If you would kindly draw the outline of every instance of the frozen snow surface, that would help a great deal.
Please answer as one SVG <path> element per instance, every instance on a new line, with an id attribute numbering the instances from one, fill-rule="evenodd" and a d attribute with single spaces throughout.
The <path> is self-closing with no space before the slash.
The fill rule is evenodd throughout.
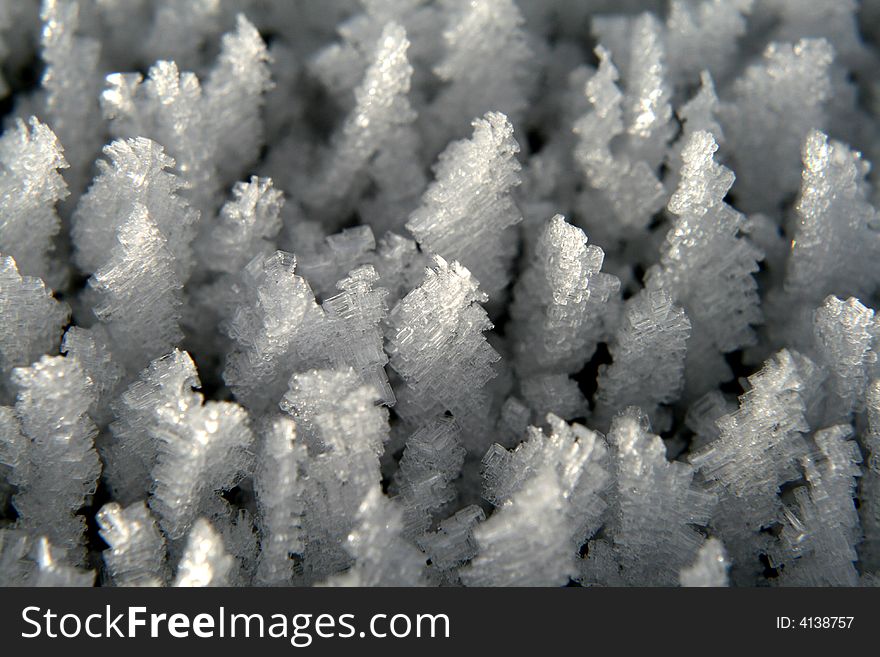
<path id="1" fill-rule="evenodd" d="M 880 181 L 870 163 L 880 161 L 880 6 L 876 0 L 58 0 L 0 2 L 0 585 L 73 586 L 856 586 L 880 583 Z"/>

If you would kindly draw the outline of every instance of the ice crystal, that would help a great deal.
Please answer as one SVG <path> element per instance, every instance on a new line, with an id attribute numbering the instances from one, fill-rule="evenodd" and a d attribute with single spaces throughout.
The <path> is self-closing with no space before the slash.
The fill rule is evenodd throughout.
<path id="1" fill-rule="evenodd" d="M 757 284 L 753 276 L 763 255 L 743 234 L 746 218 L 723 201 L 734 180 L 732 172 L 714 161 L 717 144 L 710 133 L 699 131 L 691 136 L 682 153 L 683 165 L 678 188 L 669 201 L 668 210 L 677 217 L 662 246 L 660 263 L 648 273 L 646 285 L 650 289 L 666 290 L 674 302 L 683 307 L 692 326 L 686 369 L 688 390 L 701 393 L 731 376 L 722 354 L 753 344 L 756 340 L 752 325 L 761 322 Z"/>
<path id="2" fill-rule="evenodd" d="M 620 283 L 616 277 L 600 272 L 604 256 L 601 248 L 587 244 L 587 238 L 581 230 L 567 223 L 561 215 L 556 215 L 546 225 L 539 238 L 530 266 L 523 272 L 514 289 L 514 300 L 511 307 L 517 369 L 524 373 L 539 371 L 576 373 L 591 356 L 603 334 L 603 318 L 609 312 L 605 304 L 619 289 Z"/>
<path id="3" fill-rule="evenodd" d="M 491 112 L 473 121 L 473 138 L 451 143 L 440 156 L 435 168 L 435 181 L 426 190 L 420 207 L 414 211 L 406 225 L 424 250 L 443 257 L 450 261 L 454 260 L 471 270 L 483 289 L 492 297 L 501 291 L 509 281 L 511 263 L 515 253 L 512 226 L 520 222 L 522 217 L 512 197 L 512 189 L 520 183 L 519 173 L 520 166 L 515 157 L 520 148 L 513 136 L 513 126 L 503 114 Z"/>
<path id="4" fill-rule="evenodd" d="M 57 274 L 50 265 L 50 257 L 54 247 L 53 240 L 62 227 L 55 206 L 68 196 L 67 186 L 59 171 L 68 166 L 60 143 L 50 128 L 33 116 L 27 124 L 20 119 L 0 137 L 0 252 L 15 259 L 21 273 L 26 276 L 37 276 L 49 282 L 51 274 Z"/>
<path id="5" fill-rule="evenodd" d="M 115 503 L 106 504 L 97 514 L 101 537 L 110 547 L 102 554 L 111 580 L 115 586 L 163 586 L 166 579 L 165 568 L 165 542 L 155 521 L 145 503 L 139 502 L 125 508 Z"/>
<path id="6" fill-rule="evenodd" d="M 335 0 L 295 3 L 278 0 L 0 0 L 0 97 L 7 115 L 0 138 L 0 583 L 20 585 L 571 585 L 873 585 L 880 579 L 880 369 L 876 309 L 879 191 L 869 162 L 880 159 L 877 9 L 854 0 L 442 0 Z"/>
<path id="7" fill-rule="evenodd" d="M 675 304 L 669 294 L 663 288 L 644 292 L 627 304 L 622 322 L 610 347 L 614 362 L 599 372 L 596 414 L 598 421 L 606 425 L 616 409 L 638 404 L 655 419 L 660 406 L 676 399 L 683 388 L 685 362 L 691 330 L 691 322 L 683 310 Z"/>
<path id="8" fill-rule="evenodd" d="M 0 255 L 0 315 L 4 319 L 0 325 L 0 399 L 5 400 L 11 393 L 8 378 L 13 368 L 28 365 L 41 355 L 53 351 L 60 342 L 63 326 L 67 321 L 70 312 L 66 305 L 57 301 L 39 278 L 20 275 L 14 259 Z"/>
<path id="9" fill-rule="evenodd" d="M 214 587 L 227 586 L 234 561 L 232 556 L 227 554 L 221 537 L 207 519 L 199 518 L 193 525 L 188 537 L 186 547 L 177 569 L 173 585 L 177 587 Z"/>
<path id="10" fill-rule="evenodd" d="M 616 485 L 611 508 L 615 554 L 626 581 L 657 585 L 671 585 L 677 582 L 679 570 L 693 561 L 700 547 L 700 535 L 693 526 L 707 526 L 715 499 L 691 485 L 696 471 L 688 464 L 667 460 L 665 446 L 659 436 L 650 434 L 646 418 L 640 411 L 629 409 L 614 419 L 608 438 L 612 451 L 613 475 Z"/>
<path id="11" fill-rule="evenodd" d="M 679 577 L 681 585 L 685 587 L 720 587 L 729 585 L 727 572 L 730 566 L 727 555 L 721 542 L 716 538 L 709 538 L 702 545 L 694 563 L 681 571 Z"/>
<path id="12" fill-rule="evenodd" d="M 84 559 L 86 519 L 77 513 L 95 491 L 101 468 L 94 444 L 97 429 L 86 412 L 93 400 L 92 383 L 73 358 L 44 356 L 32 366 L 13 370 L 12 380 L 18 389 L 15 411 L 23 440 L 12 468 L 11 481 L 18 489 L 12 501 L 20 517 L 19 526 L 27 531 L 46 536 L 57 547 L 66 552 L 78 563 Z"/>

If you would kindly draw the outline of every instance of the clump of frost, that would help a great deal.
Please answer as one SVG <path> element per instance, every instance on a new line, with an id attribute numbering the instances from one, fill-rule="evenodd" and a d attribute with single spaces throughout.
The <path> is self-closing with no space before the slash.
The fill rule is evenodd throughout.
<path id="1" fill-rule="evenodd" d="M 165 560 L 165 542 L 156 522 L 145 503 L 139 502 L 124 508 L 116 503 L 110 503 L 101 508 L 96 516 L 100 529 L 101 538 L 110 546 L 103 554 L 104 562 L 112 583 L 117 586 L 163 586 L 167 578 Z"/>
<path id="2" fill-rule="evenodd" d="M 728 572 L 730 566 L 728 558 L 721 541 L 714 537 L 706 540 L 701 547 L 693 564 L 683 569 L 678 576 L 682 587 L 723 587 L 729 585 Z"/>

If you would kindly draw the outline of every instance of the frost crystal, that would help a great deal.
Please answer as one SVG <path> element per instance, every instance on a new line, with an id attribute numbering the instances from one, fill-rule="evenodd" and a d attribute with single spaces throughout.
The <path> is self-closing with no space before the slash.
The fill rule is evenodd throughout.
<path id="1" fill-rule="evenodd" d="M 47 65 L 41 83 L 46 94 L 45 107 L 47 121 L 64 146 L 67 160 L 71 164 L 75 179 L 73 187 L 77 192 L 85 185 L 87 168 L 100 144 L 102 125 L 93 119 L 99 110 L 97 101 L 100 88 L 98 73 L 100 45 L 97 40 L 78 35 L 80 6 L 78 0 L 44 0 L 41 12 L 43 26 L 41 38 L 42 56 Z"/>
<path id="2" fill-rule="evenodd" d="M 636 410 L 629 410 L 614 419 L 608 440 L 612 447 L 612 458 L 616 488 L 612 508 L 613 540 L 618 562 L 627 581 L 646 585 L 673 585 L 677 583 L 679 570 L 693 561 L 700 546 L 701 537 L 692 525 L 706 526 L 710 519 L 714 498 L 692 487 L 694 468 L 682 462 L 667 461 L 665 446 L 659 436 L 650 434 L 645 416 Z"/>
<path id="3" fill-rule="evenodd" d="M 407 441 L 394 482 L 397 493 L 403 505 L 403 531 L 406 536 L 412 538 L 418 537 L 428 530 L 432 523 L 432 515 L 456 499 L 456 492 L 452 483 L 460 474 L 466 453 L 460 442 L 459 430 L 454 421 L 443 417 L 419 428 Z"/>
<path id="4" fill-rule="evenodd" d="M 519 9 L 512 0 L 447 0 L 448 23 L 443 33 L 447 53 L 434 69 L 437 76 L 447 84 L 441 91 L 430 110 L 430 117 L 440 122 L 443 132 L 436 137 L 441 145 L 449 140 L 464 137 L 470 120 L 491 110 L 502 112 L 516 125 L 526 109 L 530 93 L 530 63 L 534 56 L 526 34 L 522 29 L 523 19 Z"/>
<path id="5" fill-rule="evenodd" d="M 36 573 L 34 577 L 33 585 L 37 587 L 55 588 L 60 587 L 88 587 L 93 585 L 95 577 L 95 571 L 82 571 L 65 562 L 63 550 L 56 549 L 46 537 L 40 537 L 34 547 L 34 559 L 36 563 Z"/>
<path id="6" fill-rule="evenodd" d="M 529 427 L 527 440 L 510 453 L 497 443 L 491 447 L 483 458 L 484 497 L 498 507 L 515 498 L 518 492 L 543 469 L 549 468 L 557 472 L 559 485 L 565 501 L 563 511 L 568 528 L 572 554 L 599 528 L 606 506 L 605 501 L 600 497 L 609 481 L 606 465 L 607 448 L 603 439 L 597 434 L 578 424 L 569 425 L 551 413 L 546 419 L 551 431 L 547 433 L 535 427 Z"/>
<path id="7" fill-rule="evenodd" d="M 165 543 L 156 523 L 145 503 L 139 502 L 125 508 L 115 503 L 106 504 L 97 514 L 101 537 L 110 546 L 104 553 L 104 561 L 113 584 L 117 586 L 162 586 L 165 582 Z"/>
<path id="8" fill-rule="evenodd" d="M 301 558 L 304 546 L 303 528 L 304 496 L 307 456 L 306 446 L 297 436 L 295 423 L 289 418 L 279 416 L 269 423 L 263 434 L 255 480 L 256 500 L 262 516 L 262 538 L 260 562 L 257 574 L 258 581 L 265 585 L 287 585 L 292 581 L 296 557 Z"/>
<path id="9" fill-rule="evenodd" d="M 12 499 L 20 518 L 18 526 L 32 533 L 46 536 L 54 545 L 68 553 L 78 564 L 83 560 L 86 524 L 84 516 L 76 514 L 95 491 L 101 467 L 94 445 L 97 429 L 85 411 L 93 401 L 92 382 L 88 379 L 73 358 L 44 356 L 31 367 L 14 369 L 12 379 L 19 390 L 15 409 L 24 443 L 12 468 L 11 482 L 19 489 Z"/>
<path id="10" fill-rule="evenodd" d="M 356 586 L 417 586 L 423 584 L 424 558 L 414 546 L 404 540 L 400 535 L 403 525 L 403 512 L 377 488 L 372 487 L 358 509 L 355 529 L 348 536 L 347 549 L 355 560 L 355 566 L 347 573 L 332 581 L 335 585 Z"/>
<path id="11" fill-rule="evenodd" d="M 647 288 L 665 290 L 675 302 L 683 307 L 692 325 L 692 335 L 689 343 L 686 373 L 688 389 L 693 393 L 701 393 L 731 376 L 722 354 L 753 344 L 757 340 L 751 325 L 761 321 L 757 284 L 753 276 L 763 255 L 742 233 L 746 219 L 723 200 L 734 181 L 733 173 L 713 160 L 718 146 L 710 133 L 699 131 L 691 136 L 682 153 L 683 167 L 678 188 L 669 201 L 668 209 L 676 218 L 662 248 L 660 263 L 647 274 Z"/>
<path id="12" fill-rule="evenodd" d="M 515 157 L 520 148 L 513 136 L 513 126 L 503 114 L 489 111 L 482 119 L 473 120 L 473 138 L 451 143 L 440 156 L 435 168 L 435 180 L 424 193 L 421 205 L 411 216 L 406 226 L 424 250 L 450 260 L 456 260 L 469 269 L 492 299 L 508 284 L 515 247 L 513 226 L 521 221 L 522 217 L 512 197 L 512 189 L 520 183 L 519 173 L 520 166 Z"/>
<path id="13" fill-rule="evenodd" d="M 117 233 L 139 204 L 145 207 L 151 219 L 161 233 L 174 257 L 176 275 L 182 280 L 186 279 L 193 265 L 191 247 L 199 215 L 179 195 L 185 184 L 171 171 L 175 166 L 175 161 L 166 155 L 162 146 L 148 139 L 138 138 L 114 141 L 103 149 L 106 160 L 97 160 L 98 174 L 86 194 L 81 197 L 73 217 L 72 237 L 76 247 L 76 263 L 85 272 L 96 272 L 106 261 L 107 255 L 116 244 Z"/>
<path id="14" fill-rule="evenodd" d="M 598 421 L 606 426 L 615 410 L 638 404 L 655 420 L 660 406 L 676 399 L 683 388 L 685 361 L 691 329 L 691 324 L 685 312 L 675 304 L 664 289 L 643 292 L 629 303 L 610 349 L 614 362 L 600 370 L 595 413 Z"/>
<path id="15" fill-rule="evenodd" d="M 735 163 L 737 174 L 736 191 L 745 210 L 774 210 L 778 204 L 797 189 L 799 175 L 796 163 L 803 139 L 809 130 L 823 127 L 825 122 L 824 107 L 832 92 L 828 68 L 834 56 L 833 47 L 825 40 L 805 39 L 795 44 L 773 43 L 764 51 L 763 62 L 750 66 L 732 86 L 732 99 L 721 106 L 722 122 Z"/>
<path id="16" fill-rule="evenodd" d="M 398 395 L 397 413 L 415 423 L 421 417 L 430 417 L 450 411 L 466 433 L 479 426 L 487 396 L 482 387 L 496 375 L 492 365 L 500 358 L 481 333 L 493 327 L 480 303 L 487 300 L 468 270 L 456 262 L 449 264 L 440 257 L 435 257 L 435 267 L 427 269 L 425 281 L 401 300 L 391 312 L 388 319 L 387 350 L 392 368 L 405 382 Z"/>
<path id="17" fill-rule="evenodd" d="M 679 577 L 682 587 L 723 587 L 729 585 L 728 576 L 728 570 L 730 566 L 727 555 L 721 542 L 716 538 L 709 538 L 703 544 L 694 563 L 681 571 Z"/>
<path id="18" fill-rule="evenodd" d="M 0 316 L 3 320 L 0 324 L 0 400 L 5 400 L 11 394 L 8 377 L 13 368 L 28 365 L 43 354 L 53 351 L 60 342 L 63 325 L 68 321 L 69 311 L 66 305 L 58 302 L 40 279 L 20 275 L 16 263 L 11 257 L 0 256 Z"/>
<path id="19" fill-rule="evenodd" d="M 608 312 L 606 305 L 611 297 L 617 294 L 620 284 L 618 278 L 600 271 L 604 257 L 602 249 L 594 245 L 587 246 L 587 238 L 581 230 L 567 223 L 561 215 L 557 215 L 548 222 L 540 236 L 530 265 L 522 275 L 514 289 L 514 299 L 511 309 L 517 369 L 524 373 L 538 371 L 577 372 L 591 356 L 603 333 L 603 318 Z"/>
<path id="20" fill-rule="evenodd" d="M 819 452 L 817 457 L 805 457 L 803 463 L 808 486 L 795 489 L 796 510 L 785 510 L 786 522 L 782 532 L 782 542 L 795 560 L 782 572 L 786 584 L 806 586 L 857 586 L 858 574 L 853 563 L 858 559 L 854 545 L 860 537 L 858 513 L 853 503 L 861 459 L 858 447 L 852 439 L 852 427 L 839 425 L 817 432 L 814 438 Z"/>
<path id="21" fill-rule="evenodd" d="M 27 125 L 20 118 L 0 138 L 0 252 L 15 259 L 22 274 L 26 276 L 38 276 L 48 281 L 55 268 L 48 260 L 54 248 L 53 241 L 61 226 L 55 205 L 68 196 L 67 186 L 59 171 L 68 166 L 61 145 L 52 130 L 33 116 Z"/>
<path id="22" fill-rule="evenodd" d="M 611 60 L 611 53 L 600 45 L 596 50 L 600 63 L 599 69 L 586 84 L 585 92 L 592 109 L 573 125 L 577 140 L 574 152 L 574 159 L 584 173 L 593 192 L 588 198 L 599 197 L 600 203 L 609 209 L 600 225 L 595 217 L 590 219 L 590 227 L 617 240 L 626 229 L 641 229 L 647 226 L 653 214 L 663 207 L 665 191 L 647 161 L 633 158 L 630 154 L 614 152 L 611 147 L 612 139 L 627 132 L 624 121 L 624 97 L 617 85 L 618 72 Z M 650 120 L 644 127 L 644 132 L 650 135 Z M 651 111 L 646 108 L 646 121 Z"/>
<path id="23" fill-rule="evenodd" d="M 785 282 L 786 290 L 800 297 L 817 302 L 829 294 L 868 296 L 874 292 L 877 268 L 874 263 L 880 237 L 877 231 L 879 213 L 868 201 L 870 189 L 865 181 L 870 165 L 843 143 L 829 140 L 823 133 L 813 130 L 806 138 L 803 148 L 803 172 L 800 196 L 796 208 L 798 218 Z M 846 257 L 839 256 L 846 249 Z"/>
<path id="24" fill-rule="evenodd" d="M 97 295 L 98 303 L 93 309 L 94 314 L 105 326 L 112 342 L 114 351 L 129 370 L 138 370 L 154 358 L 170 351 L 183 338 L 179 325 L 182 301 L 182 283 L 177 275 L 176 260 L 167 239 L 161 232 L 146 206 L 136 203 L 118 233 L 118 242 L 109 254 L 109 260 L 94 273 L 89 283 Z"/>
<path id="25" fill-rule="evenodd" d="M 192 405 L 164 406 L 155 409 L 153 424 L 148 431 L 158 446 L 158 456 L 152 471 L 154 483 L 149 503 L 167 537 L 173 541 L 183 538 L 193 525 L 197 516 L 210 506 L 215 492 L 232 488 L 249 468 L 250 455 L 249 450 L 253 437 L 249 427 L 247 412 L 232 402 L 208 402 L 202 405 L 201 395 L 196 392 L 197 403 Z"/>
<path id="26" fill-rule="evenodd" d="M 568 524 L 565 517 L 565 498 L 559 475 L 550 466 L 541 470 L 486 521 L 474 529 L 474 537 L 479 549 L 477 556 L 461 573 L 462 581 L 469 586 L 558 586 L 566 583 L 574 574 L 574 552 L 571 548 Z"/>
<path id="27" fill-rule="evenodd" d="M 356 105 L 337 134 L 316 187 L 306 190 L 308 204 L 318 210 L 329 203 L 344 202 L 357 183 L 358 176 L 367 173 L 379 188 L 381 208 L 374 208 L 374 215 L 401 210 L 395 206 L 399 201 L 405 207 L 413 193 L 417 194 L 424 182 L 423 177 L 412 166 L 419 140 L 409 126 L 416 117 L 407 97 L 413 70 L 407 59 L 406 52 L 409 46 L 404 28 L 395 23 L 388 23 L 380 36 L 372 64 L 366 71 L 364 80 L 355 92 Z M 400 221 L 386 218 L 382 227 L 393 228 L 400 225 Z"/>
<path id="28" fill-rule="evenodd" d="M 180 587 L 219 587 L 229 585 L 230 572 L 234 564 L 234 560 L 226 551 L 221 537 L 207 519 L 199 518 L 193 525 L 188 537 L 186 547 L 177 569 L 173 586 Z"/>

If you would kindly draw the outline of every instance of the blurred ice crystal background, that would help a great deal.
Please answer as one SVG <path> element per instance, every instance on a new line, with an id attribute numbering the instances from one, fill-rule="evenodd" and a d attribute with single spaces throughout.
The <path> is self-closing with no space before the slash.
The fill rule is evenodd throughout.
<path id="1" fill-rule="evenodd" d="M 0 585 L 206 586 L 211 585 L 870 586 L 880 584 L 880 360 L 880 188 L 870 162 L 880 162 L 880 0 L 95 0 L 0 0 L 3 132 L 0 138 Z"/>

